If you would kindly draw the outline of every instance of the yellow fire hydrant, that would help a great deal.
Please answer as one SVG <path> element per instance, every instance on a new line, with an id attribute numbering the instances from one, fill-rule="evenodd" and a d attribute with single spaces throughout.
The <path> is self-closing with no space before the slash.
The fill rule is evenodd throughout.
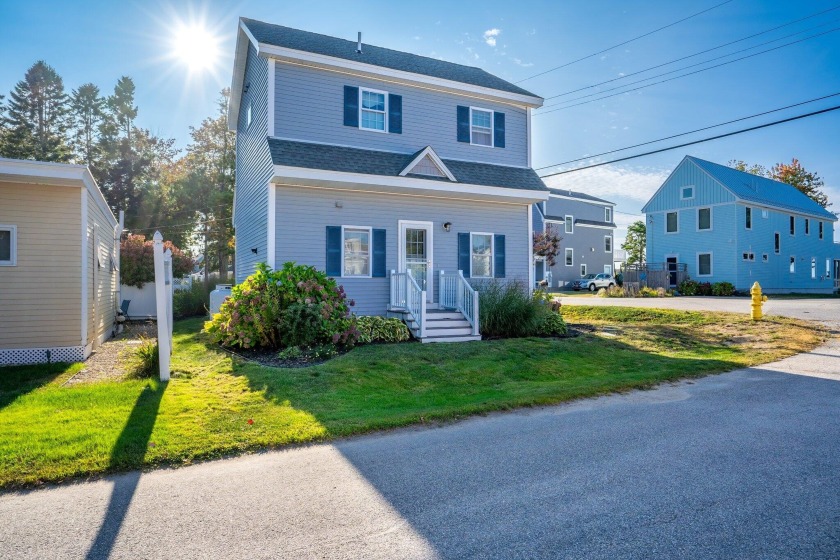
<path id="1" fill-rule="evenodd" d="M 756 281 L 750 289 L 751 297 L 751 318 L 755 321 L 761 320 L 763 315 L 762 305 L 768 299 L 766 295 L 762 295 L 761 285 Z"/>

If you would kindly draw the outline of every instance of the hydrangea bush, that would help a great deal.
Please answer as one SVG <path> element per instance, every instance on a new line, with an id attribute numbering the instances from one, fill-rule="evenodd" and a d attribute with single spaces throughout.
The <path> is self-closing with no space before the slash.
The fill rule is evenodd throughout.
<path id="1" fill-rule="evenodd" d="M 351 348 L 359 338 L 355 317 L 349 310 L 355 303 L 348 299 L 342 287 L 324 273 L 312 267 L 288 262 L 279 270 L 273 270 L 263 263 L 259 264 L 255 273 L 231 289 L 231 295 L 222 305 L 219 313 L 204 325 L 213 340 L 229 347 L 252 348 L 258 347 L 274 349 L 332 344 L 337 347 Z"/>

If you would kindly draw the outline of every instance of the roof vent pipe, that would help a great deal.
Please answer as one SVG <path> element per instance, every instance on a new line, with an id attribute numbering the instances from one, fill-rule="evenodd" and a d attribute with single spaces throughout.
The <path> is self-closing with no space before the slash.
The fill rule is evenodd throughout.
<path id="1" fill-rule="evenodd" d="M 358 54 L 362 54 L 362 33 L 360 30 L 358 33 L 357 47 L 356 51 Z"/>

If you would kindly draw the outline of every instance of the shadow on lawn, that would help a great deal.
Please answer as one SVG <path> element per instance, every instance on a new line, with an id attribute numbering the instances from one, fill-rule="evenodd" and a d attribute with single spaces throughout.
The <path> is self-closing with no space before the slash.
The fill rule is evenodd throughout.
<path id="1" fill-rule="evenodd" d="M 114 444 L 108 469 L 113 470 L 135 469 L 143 462 L 154 426 L 161 400 L 167 384 L 150 382 L 139 395 L 122 431 Z M 107 559 L 110 555 L 141 477 L 141 471 L 134 471 L 114 477 L 112 494 L 100 528 L 86 556 L 86 560 Z"/>
<path id="2" fill-rule="evenodd" d="M 13 402 L 18 398 L 39 388 L 49 384 L 66 372 L 71 365 L 67 363 L 52 363 L 50 364 L 41 364 L 5 367 L 0 368 L 0 409 L 4 408 Z"/>

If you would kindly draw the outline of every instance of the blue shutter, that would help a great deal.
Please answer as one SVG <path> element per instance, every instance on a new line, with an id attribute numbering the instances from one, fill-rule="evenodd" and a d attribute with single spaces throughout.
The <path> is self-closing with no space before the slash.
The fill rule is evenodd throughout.
<path id="1" fill-rule="evenodd" d="M 373 229 L 373 244 L 372 251 L 373 255 L 372 272 L 372 277 L 386 277 L 386 229 Z"/>
<path id="2" fill-rule="evenodd" d="M 326 272 L 329 277 L 341 277 L 342 229 L 340 226 L 326 226 Z"/>
<path id="3" fill-rule="evenodd" d="M 494 278 L 505 278 L 505 236 L 497 233 L 494 237 Z"/>
<path id="4" fill-rule="evenodd" d="M 494 112 L 494 147 L 501 148 L 505 148 L 505 114 L 500 112 Z"/>
<path id="5" fill-rule="evenodd" d="M 402 134 L 402 96 L 393 94 L 389 94 L 388 99 L 388 132 L 391 133 Z"/>
<path id="6" fill-rule="evenodd" d="M 470 233 L 458 233 L 458 269 L 463 271 L 465 278 L 470 276 Z"/>
<path id="7" fill-rule="evenodd" d="M 346 126 L 359 127 L 359 88 L 351 86 L 344 86 L 344 125 Z"/>
<path id="8" fill-rule="evenodd" d="M 470 124 L 469 120 L 470 116 L 470 112 L 469 107 L 463 106 L 457 106 L 457 141 L 460 142 L 470 143 Z"/>

